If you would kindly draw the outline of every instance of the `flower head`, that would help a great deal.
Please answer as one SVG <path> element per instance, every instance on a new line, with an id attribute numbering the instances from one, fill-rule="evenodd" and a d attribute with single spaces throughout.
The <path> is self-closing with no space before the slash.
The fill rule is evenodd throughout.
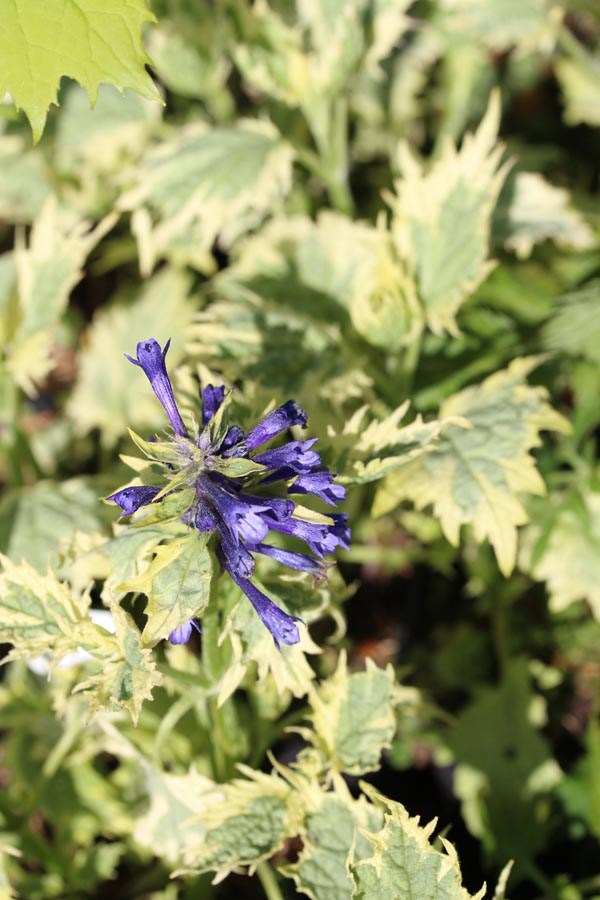
<path id="1" fill-rule="evenodd" d="M 193 502 L 181 518 L 187 525 L 215 536 L 217 553 L 223 567 L 248 598 L 277 645 L 297 643 L 300 639 L 297 617 L 287 614 L 252 582 L 257 554 L 267 556 L 284 566 L 322 578 L 327 567 L 324 557 L 339 547 L 349 547 L 350 533 L 345 514 L 335 513 L 310 521 L 302 517 L 293 499 L 294 494 L 312 495 L 334 507 L 346 497 L 344 487 L 337 484 L 314 447 L 316 440 L 288 440 L 273 448 L 264 446 L 295 426 L 306 427 L 307 416 L 294 400 L 290 400 L 268 414 L 246 434 L 238 425 L 227 423 L 226 407 L 230 399 L 223 386 L 207 385 L 201 392 L 202 426 L 196 434 L 190 435 L 178 410 L 165 362 L 169 341 L 163 350 L 155 339 L 138 343 L 136 358 L 127 358 L 143 370 L 165 410 L 176 435 L 165 469 L 173 484 L 169 494 L 192 487 Z M 148 485 L 124 487 L 107 498 L 120 505 L 125 516 L 154 501 L 161 489 Z M 172 643 L 187 643 L 196 624 L 190 620 L 173 631 L 169 638 Z M 303 543 L 308 550 L 288 549 L 271 543 L 270 537 L 278 534 Z"/>

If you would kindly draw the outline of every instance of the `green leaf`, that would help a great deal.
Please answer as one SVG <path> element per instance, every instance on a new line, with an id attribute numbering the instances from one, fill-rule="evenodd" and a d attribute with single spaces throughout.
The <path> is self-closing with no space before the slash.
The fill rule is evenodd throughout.
<path id="1" fill-rule="evenodd" d="M 136 820 L 133 838 L 136 843 L 148 850 L 155 856 L 171 865 L 181 863 L 184 852 L 188 846 L 203 837 L 204 826 L 194 820 L 203 804 L 205 795 L 214 790 L 214 783 L 208 778 L 192 771 L 181 776 L 160 771 L 146 762 L 144 767 L 149 805 L 147 811 Z"/>
<path id="2" fill-rule="evenodd" d="M 550 351 L 566 353 L 570 356 L 583 357 L 596 364 L 600 364 L 600 279 L 591 281 L 584 287 L 555 299 L 556 310 L 553 316 L 544 326 L 541 333 L 543 346 Z"/>
<path id="3" fill-rule="evenodd" d="M 211 129 L 199 124 L 180 128 L 176 138 L 163 144 L 145 158 L 132 174 L 136 185 L 122 197 L 121 207 L 134 213 L 133 223 L 139 245 L 142 271 L 148 274 L 160 258 L 181 246 L 180 262 L 187 261 L 193 264 L 196 256 L 207 255 L 218 236 L 223 247 L 228 248 L 238 236 L 261 221 L 290 189 L 293 150 L 269 122 L 240 121 L 236 127 Z"/>
<path id="4" fill-rule="evenodd" d="M 595 246 L 595 239 L 592 231 L 579 212 L 572 208 L 570 195 L 567 190 L 553 186 L 540 174 L 528 172 L 518 172 L 513 177 L 509 177 L 499 199 L 493 222 L 494 238 L 502 242 L 505 249 L 515 252 L 520 259 L 529 257 L 535 245 L 550 239 L 563 249 L 584 250 Z"/>
<path id="5" fill-rule="evenodd" d="M 466 420 L 471 427 L 448 426 L 429 453 L 420 455 L 391 474 L 379 488 L 374 502 L 374 515 L 381 515 L 393 509 L 403 500 L 412 500 L 419 510 L 431 505 L 447 539 L 458 547 L 461 525 L 470 524 L 477 542 L 488 539 L 494 548 L 503 575 L 509 575 L 515 564 L 517 544 L 517 526 L 525 524 L 529 519 L 519 496 L 525 494 L 544 494 L 545 485 L 536 468 L 531 449 L 540 445 L 539 431 L 546 429 L 568 432 L 568 423 L 548 405 L 545 388 L 528 386 L 524 378 L 537 364 L 537 359 L 515 359 L 507 369 L 496 373 L 477 386 L 468 388 L 448 399 L 440 409 L 440 418 L 456 416 Z"/>
<path id="6" fill-rule="evenodd" d="M 532 505 L 532 522 L 525 530 L 519 560 L 520 567 L 536 580 L 545 582 L 549 595 L 551 609 L 558 612 L 579 601 L 586 600 L 596 620 L 600 621 L 600 493 L 580 479 L 579 489 L 563 494 L 556 492 L 549 500 Z"/>
<path id="7" fill-rule="evenodd" d="M 194 313 L 189 297 L 190 280 L 184 273 L 166 267 L 147 283 L 135 298 L 128 297 L 126 302 L 109 305 L 98 312 L 88 330 L 80 357 L 80 372 L 75 388 L 67 405 L 67 411 L 78 434 L 85 434 L 95 428 L 99 429 L 101 443 L 110 448 L 119 440 L 128 426 L 141 430 L 148 427 L 156 429 L 167 427 L 166 416 L 142 372 L 122 357 L 124 353 L 134 354 L 137 342 L 148 337 L 149 328 L 161 345 L 171 336 L 172 346 L 168 360 L 170 371 L 174 372 L 182 357 L 185 334 Z"/>
<path id="8" fill-rule="evenodd" d="M 102 526 L 102 508 L 99 502 L 100 485 L 95 485 L 92 479 L 74 478 L 59 484 L 47 481 L 41 481 L 31 487 L 7 492 L 0 503 L 0 550 L 16 561 L 24 560 L 40 571 L 44 571 L 48 565 L 57 563 L 60 542 L 71 536 L 75 530 L 90 534 L 95 532 Z"/>
<path id="9" fill-rule="evenodd" d="M 356 775 L 379 769 L 382 750 L 390 746 L 396 729 L 395 707 L 400 703 L 414 700 L 414 691 L 396 685 L 392 667 L 379 668 L 367 657 L 365 672 L 348 673 L 346 655 L 341 652 L 336 672 L 316 688 L 311 687 L 309 694 L 312 730 L 304 729 L 304 735 L 322 752 L 327 763 L 340 772 Z"/>
<path id="10" fill-rule="evenodd" d="M 201 616 L 209 600 L 212 572 L 212 559 L 206 543 L 206 538 L 195 531 L 188 535 L 172 541 L 157 548 L 152 562 L 146 570 L 118 588 L 122 591 L 144 592 L 149 599 L 145 611 L 147 620 L 143 633 L 144 643 L 152 645 L 167 637 L 173 630 L 191 619 Z"/>
<path id="11" fill-rule="evenodd" d="M 536 50 L 545 51 L 554 44 L 561 19 L 559 12 L 550 0 L 441 0 L 438 17 L 439 25 L 452 36 L 463 41 L 467 38 L 482 42 L 489 48 L 498 52 L 507 51 L 515 45 L 522 54 Z"/>
<path id="12" fill-rule="evenodd" d="M 578 759 L 573 770 L 568 773 L 558 787 L 557 792 L 570 816 L 585 822 L 591 833 L 600 841 L 600 784 L 597 774 L 600 769 L 600 726 L 597 719 L 591 719 L 588 724 L 585 739 L 585 754 Z"/>
<path id="13" fill-rule="evenodd" d="M 354 883 L 353 900 L 403 900 L 407 897 L 424 898 L 431 900 L 482 900 L 485 895 L 485 885 L 476 895 L 471 895 L 462 885 L 462 878 L 455 849 L 449 842 L 440 837 L 446 853 L 433 848 L 430 841 L 435 824 L 435 820 L 425 827 L 420 826 L 418 817 L 411 818 L 404 807 L 377 794 L 374 789 L 364 785 L 365 792 L 376 802 L 380 803 L 385 810 L 384 826 L 379 832 L 363 834 L 373 850 L 369 858 L 359 858 L 354 847 L 349 860 L 349 872 Z"/>
<path id="14" fill-rule="evenodd" d="M 325 791 L 315 785 L 311 786 L 303 799 L 307 806 L 302 834 L 302 849 L 297 863 L 284 869 L 284 874 L 293 877 L 299 891 L 315 900 L 351 900 L 353 884 L 347 866 L 348 858 L 352 849 L 354 862 L 366 858 L 370 851 L 370 845 L 363 832 L 377 831 L 383 825 L 383 814 L 379 808 L 369 803 L 364 796 L 354 801 L 342 779 L 336 779 L 332 791 Z"/>
<path id="15" fill-rule="evenodd" d="M 0 559 L 3 567 L 0 577 L 0 640 L 14 645 L 7 659 L 28 658 L 49 650 L 59 657 L 76 648 L 77 642 L 74 636 L 74 629 L 88 620 L 89 596 L 84 595 L 77 597 L 50 571 L 43 576 L 26 563 L 16 565 L 3 555 Z"/>
<path id="16" fill-rule="evenodd" d="M 487 257 L 492 213 L 501 187 L 508 170 L 508 165 L 499 166 L 504 149 L 497 141 L 500 113 L 500 96 L 496 92 L 492 97 L 486 114 L 476 132 L 466 136 L 459 152 L 449 139 L 427 173 L 405 144 L 400 145 L 399 161 L 402 178 L 395 183 L 395 193 L 386 195 L 393 212 L 392 233 L 399 255 L 406 263 L 415 280 L 418 295 L 428 324 L 435 331 L 456 330 L 455 316 L 461 305 L 488 275 L 494 265 Z"/>
<path id="17" fill-rule="evenodd" d="M 54 196 L 48 199 L 34 222 L 27 246 L 23 233 L 18 232 L 13 257 L 16 271 L 17 309 L 11 328 L 7 330 L 7 367 L 16 383 L 26 392 L 35 394 L 37 382 L 44 378 L 52 366 L 51 352 L 55 328 L 67 305 L 70 293 L 82 276 L 81 267 L 92 249 L 115 224 L 118 216 L 114 213 L 109 214 L 93 228 L 76 213 L 58 205 Z"/>
<path id="18" fill-rule="evenodd" d="M 1 135 L 0 140 L 0 217 L 7 222 L 16 223 L 29 223 L 37 217 L 51 190 L 49 179 L 39 151 L 26 152 L 23 140 L 17 136 Z"/>
<path id="19" fill-rule="evenodd" d="M 346 483 L 365 483 L 378 480 L 418 457 L 427 453 L 436 445 L 441 434 L 448 426 L 461 427 L 461 420 L 457 418 L 424 423 L 419 415 L 411 424 L 399 427 L 400 422 L 408 410 L 407 402 L 382 420 L 374 420 L 365 427 L 364 422 L 368 407 L 362 407 L 349 419 L 340 435 L 336 436 L 333 452 L 337 455 L 335 466 L 342 474 L 341 480 Z"/>
<path id="20" fill-rule="evenodd" d="M 76 686 L 74 690 L 85 692 L 89 703 L 89 717 L 101 710 L 128 709 L 133 723 L 137 723 L 144 700 L 151 699 L 153 689 L 162 683 L 162 677 L 157 671 L 151 650 L 142 647 L 140 633 L 130 616 L 118 605 L 114 605 L 111 610 L 114 618 L 116 631 L 114 635 L 97 628 L 88 634 L 88 640 L 82 637 L 81 646 L 93 655 L 98 666 L 98 670 Z"/>
<path id="21" fill-rule="evenodd" d="M 485 776 L 476 788 L 477 801 L 482 811 L 482 838 L 487 849 L 495 859 L 501 861 L 514 857 L 518 869 L 535 855 L 544 842 L 544 821 L 547 817 L 545 804 L 537 800 L 536 794 L 543 794 L 555 786 L 561 775 L 558 765 L 551 757 L 546 742 L 531 722 L 532 696 L 528 660 L 518 659 L 512 661 L 500 686 L 481 690 L 475 700 L 462 711 L 448 740 L 461 768 L 465 765 Z"/>
<path id="22" fill-rule="evenodd" d="M 151 99 L 158 99 L 158 93 L 144 67 L 150 60 L 143 50 L 141 39 L 141 26 L 154 18 L 143 0 L 104 0 L 100 6 L 95 0 L 79 0 L 75 5 L 67 0 L 45 0 L 43 6 L 33 0 L 13 0 L 4 11 L 0 39 L 0 57 L 4 60 L 0 88 L 0 94 L 10 91 L 17 106 L 25 111 L 31 124 L 35 141 L 39 140 L 43 130 L 49 105 L 57 102 L 57 91 L 62 76 L 69 76 L 86 88 L 93 104 L 100 82 L 111 83 L 120 89 L 128 87 Z"/>
<path id="23" fill-rule="evenodd" d="M 205 830 L 201 839 L 185 850 L 185 864 L 198 871 L 214 871 L 218 881 L 240 866 L 248 866 L 251 874 L 262 860 L 267 859 L 281 849 L 286 839 L 300 832 L 302 806 L 293 787 L 276 773 L 267 774 L 239 765 L 240 771 L 247 777 L 215 786 L 213 792 L 204 796 L 197 814 L 197 821 Z"/>
<path id="24" fill-rule="evenodd" d="M 555 64 L 556 75 L 563 91 L 565 104 L 564 118 L 567 123 L 572 126 L 582 123 L 592 126 L 600 126 L 600 55 L 587 53 L 582 45 L 577 45 L 577 53 L 571 57 L 559 58 Z"/>

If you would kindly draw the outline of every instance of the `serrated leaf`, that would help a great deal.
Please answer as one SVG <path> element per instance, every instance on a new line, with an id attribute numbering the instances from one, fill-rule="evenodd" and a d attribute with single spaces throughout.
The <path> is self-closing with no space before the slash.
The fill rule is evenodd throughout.
<path id="1" fill-rule="evenodd" d="M 78 434 L 84 434 L 95 428 L 100 429 L 100 439 L 106 447 L 112 447 L 129 426 L 141 429 L 145 427 L 166 428 L 167 422 L 164 411 L 150 389 L 141 371 L 133 367 L 122 355 L 135 353 L 136 343 L 152 335 L 163 345 L 170 336 L 173 344 L 168 360 L 170 371 L 174 371 L 181 357 L 186 331 L 193 314 L 192 305 L 188 298 L 190 280 L 184 273 L 166 267 L 147 283 L 135 300 L 104 307 L 95 317 L 87 333 L 80 359 L 80 372 L 75 388 L 67 405 L 67 411 Z"/>
<path id="2" fill-rule="evenodd" d="M 185 126 L 171 142 L 165 142 L 138 165 L 133 173 L 136 185 L 122 197 L 120 207 L 134 212 L 134 225 L 137 229 L 142 269 L 147 273 L 152 270 L 157 260 L 179 241 L 193 242 L 195 254 L 209 251 L 218 235 L 222 246 L 228 247 L 242 232 L 260 222 L 290 189 L 293 151 L 269 122 L 239 121 L 236 127 L 209 129 L 201 125 Z"/>
<path id="3" fill-rule="evenodd" d="M 144 23 L 154 19 L 143 0 L 105 0 L 100 4 L 92 0 L 78 0 L 77 5 L 64 0 L 46 0 L 42 6 L 34 0 L 15 0 L 5 8 L 0 33 L 0 56 L 4 60 L 0 90 L 0 94 L 10 91 L 17 106 L 24 110 L 31 124 L 35 141 L 39 140 L 43 130 L 49 105 L 57 102 L 57 91 L 62 76 L 68 76 L 79 82 L 87 91 L 93 104 L 100 82 L 109 82 L 121 89 L 128 87 L 151 99 L 158 99 L 158 93 L 144 67 L 150 60 L 143 50 L 140 32 Z"/>
<path id="4" fill-rule="evenodd" d="M 576 250 L 589 249 L 595 245 L 594 234 L 579 212 L 571 207 L 571 198 L 567 190 L 553 186 L 540 174 L 528 172 L 519 172 L 513 177 L 508 179 L 505 188 L 501 193 L 493 222 L 494 238 L 502 242 L 505 249 L 513 251 L 521 259 L 528 258 L 535 245 L 550 239 L 561 247 Z"/>
<path id="5" fill-rule="evenodd" d="M 240 765 L 240 771 L 247 777 L 216 786 L 212 793 L 205 796 L 195 821 L 205 829 L 202 839 L 185 850 L 185 864 L 198 871 L 215 871 L 215 881 L 221 880 L 240 866 L 248 866 L 252 874 L 259 862 L 267 859 L 282 847 L 286 838 L 297 834 L 300 829 L 302 807 L 291 785 L 276 773 L 266 774 Z"/>
<path id="6" fill-rule="evenodd" d="M 0 503 L 0 552 L 5 552 L 14 562 L 24 560 L 40 571 L 45 571 L 48 564 L 56 564 L 60 542 L 72 535 L 75 527 L 79 532 L 94 533 L 102 526 L 101 507 L 98 501 L 98 496 L 102 489 L 90 479 L 74 478 L 58 484 L 47 481 L 41 481 L 30 487 L 7 492 Z"/>
<path id="7" fill-rule="evenodd" d="M 351 900 L 353 884 L 346 865 L 351 849 L 355 863 L 370 854 L 370 844 L 362 832 L 377 831 L 383 825 L 383 814 L 379 808 L 367 802 L 365 796 L 354 801 L 343 781 L 336 779 L 333 791 L 325 791 L 315 786 L 311 787 L 303 799 L 306 807 L 302 837 L 303 846 L 297 862 L 283 872 L 293 878 L 299 891 L 315 900 Z"/>
<path id="8" fill-rule="evenodd" d="M 467 427 L 468 423 L 457 418 L 438 420 L 425 423 L 419 415 L 413 423 L 401 427 L 400 423 L 409 408 L 406 402 L 384 419 L 371 421 L 365 428 L 364 423 L 368 407 L 361 407 L 345 425 L 341 434 L 337 436 L 332 450 L 337 455 L 335 466 L 341 474 L 341 481 L 350 484 L 377 481 L 419 456 L 427 453 L 435 446 L 444 429 L 452 425 L 456 427 Z"/>
<path id="9" fill-rule="evenodd" d="M 194 531 L 190 534 L 156 548 L 154 559 L 145 571 L 119 587 L 121 591 L 144 592 L 149 599 L 145 610 L 147 620 L 143 633 L 143 643 L 152 645 L 167 637 L 173 630 L 191 619 L 201 616 L 209 600 L 212 572 L 212 559 L 206 543 L 206 537 Z"/>
<path id="10" fill-rule="evenodd" d="M 8 658 L 28 658 L 50 650 L 59 657 L 73 648 L 73 635 L 75 627 L 88 621 L 89 595 L 76 596 L 50 571 L 45 575 L 41 575 L 27 563 L 15 564 L 3 555 L 0 559 L 3 567 L 0 577 L 0 640 L 14 645 Z"/>
<path id="11" fill-rule="evenodd" d="M 148 850 L 154 855 L 171 865 L 181 863 L 184 852 L 189 845 L 202 838 L 205 827 L 192 819 L 202 807 L 205 795 L 214 790 L 214 782 L 194 771 L 181 775 L 172 774 L 160 771 L 146 762 L 144 767 L 149 805 L 147 811 L 136 820 L 133 838 L 136 843 Z"/>
<path id="12" fill-rule="evenodd" d="M 317 687 L 310 687 L 309 699 L 312 710 L 311 716 L 312 730 L 304 729 L 303 733 L 323 754 L 325 760 L 337 771 L 355 775 L 362 774 L 379 768 L 382 751 L 390 745 L 396 728 L 395 707 L 400 703 L 414 698 L 414 692 L 396 685 L 392 667 L 379 668 L 367 657 L 365 672 L 348 673 L 346 655 L 342 651 L 336 672 Z"/>
<path id="13" fill-rule="evenodd" d="M 379 832 L 364 834 L 372 849 L 372 856 L 361 859 L 356 857 L 354 847 L 349 860 L 349 872 L 354 883 L 353 900 L 401 900 L 406 897 L 425 898 L 429 900 L 482 900 L 485 895 L 485 886 L 474 896 L 464 889 L 456 851 L 448 841 L 442 839 L 445 853 L 433 848 L 430 841 L 435 821 L 424 827 L 420 826 L 419 817 L 411 818 L 404 807 L 377 794 L 374 789 L 364 786 L 365 792 L 385 809 L 384 826 Z"/>
<path id="14" fill-rule="evenodd" d="M 136 725 L 144 700 L 152 699 L 152 690 L 162 683 L 162 676 L 156 669 L 156 664 L 151 650 L 142 647 L 140 632 L 129 615 L 117 604 L 112 609 L 116 630 L 114 635 L 99 629 L 89 635 L 88 641 L 81 639 L 81 646 L 93 655 L 98 665 L 98 671 L 79 683 L 74 690 L 86 692 L 90 716 L 101 710 L 127 709 Z"/>
<path id="15" fill-rule="evenodd" d="M 56 198 L 52 196 L 47 200 L 33 225 L 27 245 L 23 232 L 18 232 L 13 256 L 16 271 L 17 309 L 12 329 L 7 336 L 7 368 L 16 382 L 26 392 L 35 393 L 35 386 L 48 372 L 52 364 L 50 353 L 54 336 L 53 330 L 66 308 L 70 292 L 82 276 L 81 266 L 92 249 L 115 224 L 117 217 L 114 213 L 108 215 L 93 228 L 77 214 L 58 205 Z"/>
<path id="16" fill-rule="evenodd" d="M 532 522 L 525 530 L 519 560 L 520 566 L 536 580 L 546 582 L 551 608 L 557 612 L 565 609 L 573 603 L 584 600 L 588 603 L 595 618 L 600 621 L 600 493 L 582 482 L 580 490 L 562 495 L 557 493 L 546 502 L 534 505 L 532 509 Z"/>
<path id="17" fill-rule="evenodd" d="M 374 505 L 374 515 L 381 515 L 393 509 L 404 499 L 413 501 L 419 510 L 431 505 L 447 539 L 458 547 L 461 525 L 470 524 L 477 542 L 488 539 L 494 548 L 501 571 L 508 576 L 516 561 L 517 527 L 526 523 L 528 517 L 520 498 L 524 494 L 544 494 L 545 485 L 536 468 L 531 449 L 540 445 L 539 431 L 547 429 L 565 432 L 569 429 L 568 423 L 548 405 L 545 388 L 528 386 L 525 378 L 538 362 L 534 359 L 516 359 L 508 368 L 489 377 L 480 385 L 463 390 L 446 401 L 440 411 L 440 417 L 457 416 L 465 419 L 472 427 L 449 426 L 429 453 L 417 457 L 391 474 L 379 488 Z"/>
<path id="18" fill-rule="evenodd" d="M 407 144 L 400 144 L 399 161 L 402 178 L 395 183 L 395 193 L 386 195 L 393 212 L 392 234 L 400 256 L 406 263 L 415 280 L 417 292 L 427 322 L 433 331 L 456 330 L 455 316 L 461 305 L 487 276 L 494 265 L 487 257 L 492 212 L 508 168 L 499 164 L 504 150 L 497 140 L 500 117 L 499 94 L 493 94 L 487 111 L 477 131 L 466 136 L 458 152 L 450 138 L 445 142 L 440 156 L 427 171 L 411 153 Z"/>

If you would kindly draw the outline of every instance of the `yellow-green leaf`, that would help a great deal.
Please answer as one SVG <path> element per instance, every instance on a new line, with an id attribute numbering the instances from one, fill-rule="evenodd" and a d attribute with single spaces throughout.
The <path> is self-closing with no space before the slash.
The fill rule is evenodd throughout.
<path id="1" fill-rule="evenodd" d="M 457 855 L 453 845 L 441 837 L 445 853 L 433 848 L 430 841 L 435 824 L 435 820 L 422 828 L 419 817 L 412 818 L 401 804 L 388 800 L 369 787 L 364 786 L 366 792 L 376 802 L 380 803 L 385 810 L 384 827 L 377 832 L 363 834 L 373 850 L 369 858 L 358 858 L 355 844 L 349 860 L 349 871 L 354 884 L 351 900 L 402 900 L 406 897 L 423 898 L 430 900 L 484 900 L 485 886 L 474 896 L 464 888 Z"/>
<path id="2" fill-rule="evenodd" d="M 392 232 L 400 257 L 405 260 L 415 280 L 417 292 L 428 324 L 435 331 L 456 330 L 455 315 L 464 301 L 488 275 L 494 264 L 488 258 L 489 236 L 492 212 L 508 169 L 507 165 L 500 166 L 503 147 L 497 140 L 500 117 L 499 94 L 493 94 L 487 112 L 476 132 L 465 137 L 459 151 L 449 139 L 445 142 L 441 153 L 428 171 L 412 154 L 407 144 L 400 144 L 399 161 L 402 177 L 395 183 L 395 193 L 386 195 L 393 211 Z"/>
<path id="3" fill-rule="evenodd" d="M 143 634 L 144 643 L 152 645 L 165 638 L 176 628 L 188 621 L 202 615 L 209 599 L 212 574 L 212 559 L 206 543 L 206 537 L 194 531 L 188 535 L 157 547 L 152 563 L 144 572 L 120 586 L 119 590 L 142 592 L 147 595 L 148 601 L 145 611 L 147 619 Z"/>
<path id="4" fill-rule="evenodd" d="M 0 95 L 10 91 L 17 106 L 23 109 L 30 120 L 35 140 L 39 139 L 44 128 L 49 104 L 57 102 L 57 92 L 61 77 L 68 76 L 79 82 L 88 92 L 93 103 L 101 82 L 111 83 L 120 89 L 128 87 L 151 99 L 158 99 L 158 93 L 144 67 L 150 61 L 141 44 L 141 31 L 143 24 L 154 19 L 144 0 L 80 0 L 76 3 L 64 0 L 12 0 L 3 10 L 0 32 L 0 57 L 3 61 L 0 83 Z"/>
<path id="5" fill-rule="evenodd" d="M 526 494 L 544 494 L 545 487 L 530 450 L 541 443 L 539 432 L 546 429 L 568 432 L 568 423 L 548 405 L 546 389 L 527 385 L 526 376 L 537 364 L 536 359 L 517 359 L 505 370 L 495 373 L 478 386 L 467 388 L 447 400 L 440 409 L 440 417 L 456 416 L 466 420 L 470 427 L 448 426 L 429 453 L 420 455 L 395 471 L 380 486 L 374 503 L 374 514 L 381 515 L 393 509 L 404 500 L 412 500 L 419 510 L 431 505 L 448 540 L 458 547 L 461 525 L 470 524 L 477 542 L 488 539 L 494 548 L 501 571 L 508 576 L 515 565 L 518 527 L 529 521 L 521 497 Z"/>

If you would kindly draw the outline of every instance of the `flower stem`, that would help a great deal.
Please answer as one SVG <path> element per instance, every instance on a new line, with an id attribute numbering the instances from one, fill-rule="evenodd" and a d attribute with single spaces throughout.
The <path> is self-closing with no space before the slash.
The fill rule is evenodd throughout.
<path id="1" fill-rule="evenodd" d="M 283 900 L 283 895 L 281 892 L 274 870 L 268 863 L 263 861 L 257 867 L 256 873 L 262 885 L 267 900 Z"/>

